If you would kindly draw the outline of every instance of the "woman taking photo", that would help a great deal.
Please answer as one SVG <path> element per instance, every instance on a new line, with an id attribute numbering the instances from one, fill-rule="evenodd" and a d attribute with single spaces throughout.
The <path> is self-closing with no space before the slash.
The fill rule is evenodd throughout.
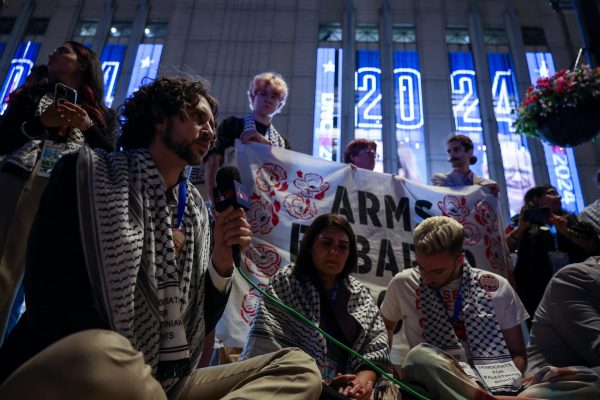
<path id="1" fill-rule="evenodd" d="M 356 279 L 349 274 L 357 270 L 357 252 L 356 237 L 350 225 L 345 218 L 335 214 L 326 214 L 316 218 L 304 235 L 295 265 L 284 268 L 272 277 L 265 291 L 272 296 L 303 314 L 329 334 L 386 371 L 391 371 L 386 331 L 378 310 L 368 290 Z M 364 400 L 369 399 L 378 378 L 376 372 L 358 358 L 337 347 L 318 332 L 297 321 L 294 317 L 262 298 L 243 352 L 242 357 L 251 357 L 287 347 L 299 347 L 315 359 L 320 368 L 324 383 L 324 398 L 348 398 Z"/>
<path id="2" fill-rule="evenodd" d="M 0 344 L 2 343 L 7 319 L 18 287 L 23 275 L 28 234 L 38 207 L 39 201 L 48 181 L 51 170 L 62 155 L 76 151 L 84 144 L 109 150 L 114 148 L 113 141 L 117 127 L 116 113 L 103 105 L 103 75 L 97 55 L 78 42 L 68 41 L 57 48 L 49 55 L 48 62 L 49 83 L 24 88 L 10 98 L 7 110 L 0 120 L 0 157 L 5 156 L 0 165 L 0 210 Z M 62 98 L 55 100 L 55 93 L 60 93 Z"/>

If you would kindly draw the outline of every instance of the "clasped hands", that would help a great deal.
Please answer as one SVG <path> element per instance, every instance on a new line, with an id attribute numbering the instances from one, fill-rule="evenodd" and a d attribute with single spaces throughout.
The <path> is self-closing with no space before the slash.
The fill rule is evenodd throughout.
<path id="1" fill-rule="evenodd" d="M 349 398 L 360 400 L 370 400 L 373 389 L 373 381 L 367 380 L 365 383 L 354 374 L 337 374 L 337 376 L 330 381 L 329 386 L 337 391 L 342 395 Z"/>

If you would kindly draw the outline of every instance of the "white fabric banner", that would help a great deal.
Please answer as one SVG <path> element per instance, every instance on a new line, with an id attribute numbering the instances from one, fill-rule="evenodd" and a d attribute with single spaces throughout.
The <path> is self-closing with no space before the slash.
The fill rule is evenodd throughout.
<path id="1" fill-rule="evenodd" d="M 243 250 L 242 264 L 245 272 L 257 285 L 266 285 L 270 277 L 282 267 L 294 261 L 304 231 L 318 215 L 330 212 L 344 215 L 352 225 L 358 241 L 358 272 L 354 275 L 370 288 L 374 296 L 386 288 L 391 278 L 414 260 L 412 233 L 415 226 L 425 218 L 435 215 L 446 215 L 460 221 L 465 228 L 465 251 L 471 265 L 507 277 L 512 270 L 497 211 L 497 198 L 486 193 L 482 186 L 470 186 L 458 189 L 430 186 L 403 179 L 397 176 L 369 171 L 291 151 L 260 144 L 243 145 L 237 140 L 235 148 L 226 154 L 227 163 L 238 167 L 252 204 L 251 210 L 246 214 L 253 231 L 252 244 Z M 260 296 L 236 272 L 231 294 L 224 314 L 216 328 L 216 337 L 229 347 L 243 347 Z"/>

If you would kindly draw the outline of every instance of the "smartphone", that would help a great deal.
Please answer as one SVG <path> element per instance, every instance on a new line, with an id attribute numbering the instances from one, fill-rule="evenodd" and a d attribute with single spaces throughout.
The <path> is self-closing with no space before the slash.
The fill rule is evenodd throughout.
<path id="1" fill-rule="evenodd" d="M 538 208 L 533 208 L 525 210 L 525 214 L 524 217 L 526 221 L 531 222 L 544 222 L 551 217 L 551 212 L 549 207 L 540 207 Z"/>
<path id="2" fill-rule="evenodd" d="M 77 91 L 70 87 L 61 83 L 56 83 L 55 86 L 54 100 L 57 104 L 60 100 L 64 100 L 74 104 L 76 104 L 77 100 Z"/>

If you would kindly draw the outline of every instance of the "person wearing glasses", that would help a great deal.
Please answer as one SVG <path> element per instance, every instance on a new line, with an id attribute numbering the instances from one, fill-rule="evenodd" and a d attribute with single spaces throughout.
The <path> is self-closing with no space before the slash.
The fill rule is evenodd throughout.
<path id="1" fill-rule="evenodd" d="M 167 400 L 264 399 L 277 394 L 277 398 L 294 400 L 317 399 L 321 391 L 320 374 L 314 361 L 299 349 L 286 349 L 232 365 L 196 370 L 206 334 L 212 330 L 227 303 L 234 268 L 232 246 L 244 247 L 251 242 L 251 231 L 243 210 L 230 207 L 220 213 L 214 211 L 214 235 L 210 228 L 208 212 L 200 195 L 183 173 L 187 165 L 199 163 L 208 150 L 214 131 L 215 99 L 208 94 L 205 81 L 174 77 L 163 77 L 139 88 L 122 106 L 122 131 L 118 143 L 124 152 L 110 152 L 84 147 L 77 153 L 65 155 L 56 166 L 36 216 L 30 236 L 25 280 L 27 310 L 0 350 L 0 399 L 89 399 Z"/>
<path id="2" fill-rule="evenodd" d="M 342 216 L 335 214 L 325 214 L 316 218 L 305 233 L 295 263 L 282 269 L 272 277 L 264 291 L 279 301 L 301 313 L 326 332 L 387 372 L 391 371 L 385 328 L 376 306 L 369 292 L 359 281 L 349 274 L 357 270 L 357 250 L 356 237 L 349 222 Z M 370 398 L 378 378 L 378 373 L 356 356 L 341 349 L 331 342 L 321 333 L 305 325 L 263 297 L 260 302 L 242 354 L 242 358 L 260 355 L 288 347 L 299 347 L 315 359 L 321 371 L 324 384 L 323 398 L 348 398 L 366 400 Z"/>
<path id="3" fill-rule="evenodd" d="M 486 188 L 493 195 L 498 195 L 499 191 L 499 187 L 495 181 L 477 176 L 469 167 L 477 162 L 477 158 L 473 154 L 474 145 L 472 141 L 468 136 L 462 135 L 453 135 L 447 141 L 447 152 L 449 157 L 449 161 L 452 167 L 452 171 L 445 173 L 439 173 L 432 176 L 431 181 L 432 185 L 436 186 L 457 187 L 476 185 L 480 185 Z"/>
<path id="4" fill-rule="evenodd" d="M 375 167 L 377 146 L 376 142 L 366 139 L 354 139 L 345 147 L 343 159 L 345 163 L 361 168 L 373 171 Z"/>
<path id="5" fill-rule="evenodd" d="M 288 149 L 292 148 L 286 138 L 278 132 L 273 123 L 274 116 L 280 112 L 285 105 L 288 94 L 288 85 L 280 74 L 273 72 L 265 72 L 255 76 L 251 81 L 247 93 L 251 112 L 243 118 L 231 116 L 221 122 L 217 130 L 217 143 L 209 152 L 206 157 L 205 182 L 208 195 L 212 199 L 215 184 L 216 172 L 224 162 L 224 151 L 228 148 L 234 146 L 235 139 L 239 139 L 245 144 L 252 142 L 265 144 Z"/>
<path id="6" fill-rule="evenodd" d="M 68 41 L 56 48 L 48 56 L 47 73 L 48 77 L 44 79 L 43 68 L 38 67 L 32 71 L 32 79 L 42 72 L 41 81 L 35 85 L 30 78 L 26 86 L 18 89 L 10 95 L 7 108 L 0 120 L 0 157 L 6 156 L 0 164 L 0 254 L 0 344 L 2 343 L 5 329 L 11 307 L 23 276 L 28 235 L 41 198 L 54 165 L 64 154 L 76 152 L 83 144 L 113 151 L 117 127 L 116 112 L 104 106 L 103 75 L 98 56 L 82 44 L 74 41 Z M 57 85 L 65 85 L 77 92 L 77 98 L 61 99 L 55 98 Z"/>
<path id="7" fill-rule="evenodd" d="M 391 347 L 394 329 L 398 321 L 403 320 L 410 351 L 403 361 L 402 368 L 403 378 L 409 382 L 413 381 L 426 388 L 433 398 L 486 398 L 475 396 L 486 387 L 488 392 L 497 394 L 518 392 L 520 385 L 519 380 L 526 367 L 526 352 L 520 324 L 528 318 L 526 310 L 507 280 L 499 275 L 471 267 L 467 261 L 463 250 L 464 228 L 459 222 L 444 216 L 435 216 L 424 220 L 414 229 L 414 239 L 416 267 L 406 269 L 395 276 L 389 284 L 380 310 L 388 332 L 389 342 Z M 467 375 L 477 376 L 477 381 Z M 510 379 L 498 379 L 503 376 Z"/>

